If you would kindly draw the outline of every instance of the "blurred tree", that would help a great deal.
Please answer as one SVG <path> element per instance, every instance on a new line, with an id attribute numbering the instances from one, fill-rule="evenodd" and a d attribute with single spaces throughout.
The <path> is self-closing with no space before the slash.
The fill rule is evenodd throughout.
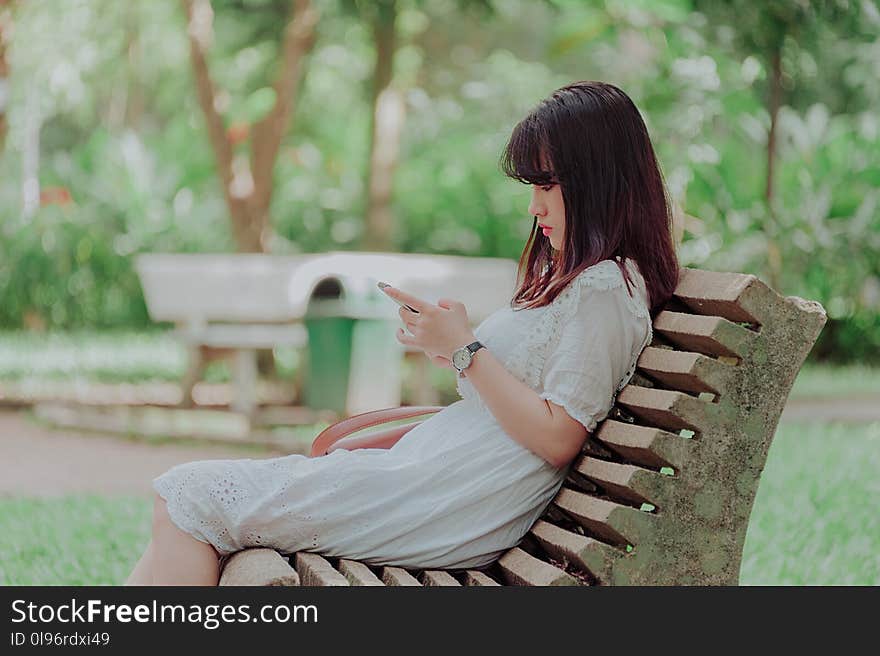
<path id="1" fill-rule="evenodd" d="M 7 35 L 11 29 L 12 15 L 11 0 L 0 0 L 0 153 L 3 150 L 8 129 L 8 122 L 6 109 L 9 95 L 8 88 L 9 69 L 7 57 L 7 47 L 8 39 Z"/>
<path id="2" fill-rule="evenodd" d="M 127 3 L 124 10 L 122 31 L 124 35 L 123 40 L 123 53 L 126 61 L 125 72 L 125 85 L 120 85 L 116 97 L 120 97 L 116 104 L 116 118 L 113 122 L 135 130 L 140 128 L 146 107 L 145 89 L 139 73 L 144 67 L 140 25 L 141 17 L 136 3 Z"/>
<path id="3" fill-rule="evenodd" d="M 375 57 L 370 89 L 371 126 L 366 208 L 362 246 L 366 250 L 386 251 L 393 249 L 394 214 L 392 203 L 395 170 L 398 162 L 406 111 L 405 90 L 394 84 L 394 59 L 399 43 L 397 21 L 401 7 L 399 0 L 348 0 L 347 9 L 358 14 L 369 27 L 375 50 Z M 458 10 L 475 9 L 483 12 L 483 19 L 492 12 L 488 0 L 458 0 Z M 410 1 L 407 8 L 415 8 L 431 3 Z"/>
<path id="4" fill-rule="evenodd" d="M 368 250 L 391 250 L 393 215 L 391 204 L 394 172 L 398 161 L 400 141 L 405 115 L 405 106 L 403 93 L 392 85 L 394 75 L 393 62 L 398 40 L 396 27 L 398 0 L 374 0 L 366 2 L 354 0 L 363 18 L 369 25 L 375 47 L 375 56 L 370 95 L 371 121 L 366 213 L 364 223 L 363 247 Z"/>
<path id="5" fill-rule="evenodd" d="M 722 27 L 733 32 L 732 45 L 740 59 L 750 55 L 758 57 L 767 72 L 765 104 L 770 121 L 766 147 L 766 171 L 764 197 L 767 209 L 763 230 L 766 234 L 768 283 L 776 289 L 781 289 L 781 279 L 783 266 L 775 196 L 776 167 L 778 148 L 778 130 L 780 109 L 786 102 L 786 92 L 792 90 L 797 72 L 792 66 L 787 70 L 784 62 L 797 60 L 795 56 L 785 58 L 786 50 L 807 52 L 819 50 L 823 44 L 819 36 L 825 30 L 839 28 L 842 33 L 855 33 L 861 11 L 861 3 L 854 0 L 773 0 L 769 2 L 755 3 L 748 0 L 694 0 L 694 8 L 707 16 L 711 30 Z"/>
<path id="6" fill-rule="evenodd" d="M 191 61 L 200 105 L 204 114 L 225 198 L 232 222 L 232 229 L 237 249 L 242 252 L 268 252 L 272 235 L 269 213 L 273 189 L 273 172 L 281 142 L 296 106 L 298 87 L 305 73 L 305 59 L 314 44 L 318 12 L 309 0 L 291 0 L 289 19 L 284 30 L 281 59 L 273 89 L 273 100 L 267 113 L 253 125 L 226 125 L 219 109 L 218 94 L 210 73 L 206 57 L 212 38 L 214 13 L 210 0 L 182 0 L 187 18 Z M 250 139 L 250 157 L 235 152 L 234 144 Z"/>

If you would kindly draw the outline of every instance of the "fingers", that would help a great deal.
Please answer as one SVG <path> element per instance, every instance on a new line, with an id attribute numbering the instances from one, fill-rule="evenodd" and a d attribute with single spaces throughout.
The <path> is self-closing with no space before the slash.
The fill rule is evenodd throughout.
<path id="1" fill-rule="evenodd" d="M 399 308 L 399 316 L 411 334 L 415 334 L 415 329 L 417 326 L 419 315 L 410 311 L 405 308 Z"/>
<path id="2" fill-rule="evenodd" d="M 447 298 L 439 299 L 437 305 L 441 308 L 462 313 L 466 315 L 467 314 L 467 310 L 465 306 L 462 302 L 452 299 Z"/>
<path id="3" fill-rule="evenodd" d="M 416 297 L 406 293 L 396 288 L 388 286 L 390 287 L 384 287 L 383 292 L 395 299 L 405 303 L 420 313 L 424 312 L 428 308 L 433 305 Z"/>
<path id="4" fill-rule="evenodd" d="M 405 345 L 409 345 L 416 346 L 415 338 L 406 334 L 406 333 L 402 328 L 398 328 L 396 332 L 396 337 L 397 341 Z"/>
<path id="5" fill-rule="evenodd" d="M 420 315 L 414 312 L 407 308 L 401 307 L 398 312 L 402 320 L 406 322 L 411 321 L 418 319 Z"/>

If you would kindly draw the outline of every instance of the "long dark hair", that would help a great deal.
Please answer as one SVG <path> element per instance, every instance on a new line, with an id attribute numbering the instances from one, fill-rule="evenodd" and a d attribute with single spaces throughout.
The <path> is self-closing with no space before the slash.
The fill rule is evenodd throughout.
<path id="1" fill-rule="evenodd" d="M 631 282 L 623 265 L 623 259 L 634 259 L 646 283 L 652 320 L 671 297 L 679 279 L 679 265 L 672 237 L 672 216 L 664 182 L 645 124 L 633 101 L 619 88 L 603 82 L 580 81 L 556 90 L 516 125 L 500 160 L 504 174 L 528 185 L 560 184 L 565 208 L 565 236 L 561 251 L 554 251 L 548 239 L 537 239 L 537 218 L 519 261 L 517 288 L 511 306 L 540 307 L 549 304 L 584 269 L 606 259 L 616 260 L 629 286 Z"/>

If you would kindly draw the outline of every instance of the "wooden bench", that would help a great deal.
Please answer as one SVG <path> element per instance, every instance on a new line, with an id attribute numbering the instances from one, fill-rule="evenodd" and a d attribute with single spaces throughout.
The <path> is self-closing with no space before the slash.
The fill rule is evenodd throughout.
<path id="1" fill-rule="evenodd" d="M 523 540 L 486 569 L 465 571 L 424 570 L 366 566 L 362 563 L 302 552 L 285 557 L 271 549 L 248 549 L 232 555 L 222 568 L 221 585 L 737 585 L 748 521 L 771 440 L 796 375 L 824 325 L 827 315 L 820 304 L 792 296 L 783 298 L 755 276 L 684 268 L 673 299 L 654 320 L 654 339 L 640 357 L 635 377 L 619 394 L 611 413 L 588 439 L 560 491 Z M 319 443 L 315 452 L 326 452 L 328 445 Z"/>

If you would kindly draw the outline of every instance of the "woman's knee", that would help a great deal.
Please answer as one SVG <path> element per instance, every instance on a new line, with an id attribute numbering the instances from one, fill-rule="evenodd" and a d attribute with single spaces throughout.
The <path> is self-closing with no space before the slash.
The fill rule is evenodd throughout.
<path id="1" fill-rule="evenodd" d="M 170 524 L 171 520 L 167 509 L 167 505 L 164 499 L 159 494 L 154 492 L 154 499 L 152 522 L 154 530 Z"/>

